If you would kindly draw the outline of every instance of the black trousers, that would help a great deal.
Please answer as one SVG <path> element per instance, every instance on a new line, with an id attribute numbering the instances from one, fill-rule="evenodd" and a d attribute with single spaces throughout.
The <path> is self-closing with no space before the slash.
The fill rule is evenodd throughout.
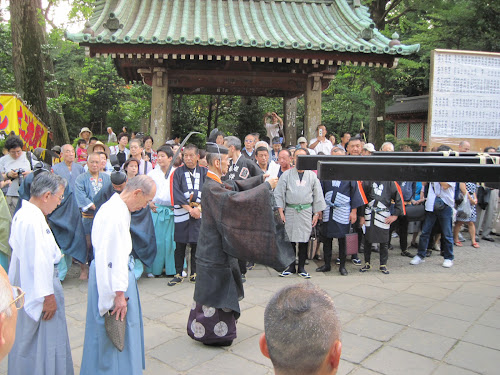
<path id="1" fill-rule="evenodd" d="M 403 216 L 399 216 L 397 220 L 391 224 L 390 228 L 389 243 L 391 242 L 392 238 L 392 234 L 395 230 L 397 234 L 398 233 L 399 237 L 400 245 L 402 251 L 403 251 L 407 250 L 408 246 L 408 220 L 406 216 L 402 215 Z"/>
<path id="2" fill-rule="evenodd" d="M 323 237 L 323 248 L 325 265 L 330 265 L 332 258 L 332 244 L 333 238 Z M 345 267 L 346 259 L 346 238 L 344 237 L 342 238 L 338 238 L 339 250 L 340 267 Z"/>
<path id="3" fill-rule="evenodd" d="M 305 262 L 307 258 L 308 241 L 304 243 L 299 241 L 298 246 L 299 250 L 298 251 L 298 258 L 299 258 L 297 270 L 299 274 L 300 273 L 305 272 Z M 295 260 L 288 268 L 287 270 L 291 272 L 295 272 Z M 295 242 L 291 242 L 292 245 L 295 250 L 296 248 L 296 244 Z"/>
<path id="4" fill-rule="evenodd" d="M 174 254 L 175 266 L 177 274 L 182 274 L 184 262 L 186 251 L 187 243 L 176 242 L 176 248 Z M 197 244 L 195 243 L 190 244 L 191 250 L 191 270 L 190 275 L 196 274 L 196 250 Z"/>
<path id="5" fill-rule="evenodd" d="M 380 254 L 380 265 L 387 265 L 388 257 L 388 242 L 384 242 L 386 243 L 380 243 L 379 256 Z M 365 263 L 371 263 L 371 243 L 365 240 L 365 244 L 364 255 Z"/>

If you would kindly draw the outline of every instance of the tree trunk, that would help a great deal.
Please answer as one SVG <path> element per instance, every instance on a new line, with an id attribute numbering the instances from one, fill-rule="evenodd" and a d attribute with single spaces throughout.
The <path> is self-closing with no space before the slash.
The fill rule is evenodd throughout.
<path id="1" fill-rule="evenodd" d="M 384 95 L 385 89 L 378 93 L 372 85 L 371 92 L 371 98 L 375 105 L 370 110 L 369 137 L 370 142 L 374 143 L 377 150 L 385 140 L 385 123 L 383 119 L 385 118 L 385 97 Z M 384 30 L 386 24 L 385 15 L 386 6 L 389 0 L 374 0 L 369 5 L 371 17 L 379 30 Z M 383 90 L 385 87 L 385 72 L 374 70 L 372 74 L 374 79 L 380 86 Z M 380 121 L 377 119 L 381 117 L 384 118 Z M 376 69 L 384 69 L 382 68 L 373 68 Z"/>
<path id="2" fill-rule="evenodd" d="M 213 112 L 213 97 L 211 94 L 210 97 L 208 108 L 208 112 L 207 127 L 207 135 L 210 135 L 211 129 L 212 118 Z"/>
<path id="3" fill-rule="evenodd" d="M 219 108 L 219 107 L 221 103 L 221 96 L 219 95 L 217 95 L 216 102 L 215 116 L 214 121 L 214 127 L 217 128 L 218 126 Z"/>
<path id="4" fill-rule="evenodd" d="M 12 37 L 12 46 L 13 66 L 15 81 L 15 87 L 18 94 L 31 106 L 31 110 L 47 125 L 50 125 L 50 116 L 47 109 L 45 88 L 44 83 L 43 58 L 41 48 L 41 38 L 39 34 L 40 27 L 37 15 L 38 4 L 38 0 L 26 0 L 24 1 L 11 1 L 10 6 Z"/>

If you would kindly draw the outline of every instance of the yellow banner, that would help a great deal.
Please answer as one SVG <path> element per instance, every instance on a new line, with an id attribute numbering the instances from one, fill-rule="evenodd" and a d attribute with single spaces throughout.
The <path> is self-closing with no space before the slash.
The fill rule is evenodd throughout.
<path id="1" fill-rule="evenodd" d="M 19 98 L 14 95 L 0 95 L 0 131 L 4 130 L 7 135 L 13 130 L 24 142 L 27 150 L 31 150 L 39 147 L 46 148 L 47 138 L 49 133 L 48 129 L 25 105 Z"/>

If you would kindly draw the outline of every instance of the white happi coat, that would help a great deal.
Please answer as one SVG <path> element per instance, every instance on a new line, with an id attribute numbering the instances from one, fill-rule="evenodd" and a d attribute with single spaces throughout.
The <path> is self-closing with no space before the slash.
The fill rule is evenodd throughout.
<path id="1" fill-rule="evenodd" d="M 115 295 L 117 291 L 127 291 L 129 278 L 128 273 L 129 256 L 132 250 L 132 242 L 130 232 L 131 213 L 125 203 L 116 192 L 99 210 L 94 219 L 94 224 L 92 230 L 92 242 L 94 250 L 98 296 L 99 294 L 98 304 L 99 314 L 102 316 L 113 307 Z"/>
<path id="2" fill-rule="evenodd" d="M 308 242 L 311 234 L 313 213 L 323 211 L 326 207 L 320 182 L 313 171 L 305 170 L 301 181 L 296 169 L 292 168 L 284 172 L 280 178 L 274 192 L 277 206 L 283 208 L 285 212 L 285 228 L 288 236 L 291 242 Z M 299 212 L 294 208 L 286 206 L 289 204 L 312 204 L 312 207 L 304 209 Z"/>
<path id="3" fill-rule="evenodd" d="M 54 265 L 60 262 L 62 254 L 41 210 L 29 201 L 23 200 L 21 209 L 17 212 L 13 218 L 9 243 L 13 251 L 9 271 L 9 278 L 12 285 L 19 276 L 21 282 L 19 286 L 25 291 L 25 300 L 24 309 L 28 316 L 35 321 L 40 320 L 45 297 L 54 293 L 53 279 L 54 275 Z"/>

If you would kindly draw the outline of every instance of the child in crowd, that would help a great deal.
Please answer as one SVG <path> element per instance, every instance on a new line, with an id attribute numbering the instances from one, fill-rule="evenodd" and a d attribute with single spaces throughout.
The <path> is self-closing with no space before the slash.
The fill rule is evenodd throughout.
<path id="1" fill-rule="evenodd" d="M 77 142 L 77 162 L 86 162 L 87 160 L 87 144 L 85 140 L 83 139 L 79 139 Z"/>

